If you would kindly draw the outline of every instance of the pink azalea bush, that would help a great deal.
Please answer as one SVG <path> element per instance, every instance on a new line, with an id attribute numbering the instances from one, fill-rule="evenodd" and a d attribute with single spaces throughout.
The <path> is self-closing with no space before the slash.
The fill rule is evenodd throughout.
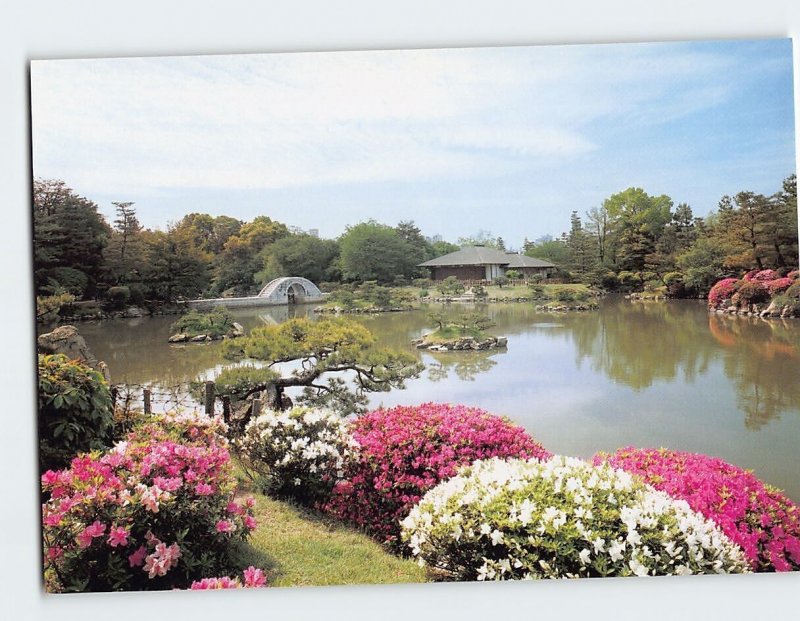
<path id="1" fill-rule="evenodd" d="M 793 283 L 793 279 L 788 277 L 784 277 L 782 278 L 778 278 L 767 283 L 767 288 L 769 292 L 773 296 L 788 289 Z"/>
<path id="2" fill-rule="evenodd" d="M 353 421 L 350 430 L 359 447 L 356 456 L 345 465 L 343 478 L 334 486 L 331 498 L 325 508 L 334 515 L 358 525 L 382 540 L 397 543 L 400 529 L 399 522 L 429 489 L 454 475 L 459 468 L 476 460 L 494 457 L 510 457 L 546 459 L 552 455 L 522 429 L 508 420 L 479 409 L 458 405 L 427 403 L 418 406 L 399 406 L 388 409 L 377 409 Z"/>
<path id="3" fill-rule="evenodd" d="M 717 308 L 726 300 L 730 300 L 740 283 L 740 280 L 736 278 L 727 278 L 717 282 L 711 289 L 708 296 L 708 305 L 712 308 Z"/>
<path id="4" fill-rule="evenodd" d="M 243 581 L 236 577 L 232 578 L 227 576 L 204 578 L 198 581 L 193 582 L 190 587 L 191 590 L 209 590 L 239 588 L 256 588 L 265 587 L 267 580 L 263 570 L 251 566 L 243 571 Z"/>
<path id="5" fill-rule="evenodd" d="M 644 479 L 647 483 L 677 499 L 685 500 L 691 508 L 716 523 L 727 536 L 742 548 L 752 569 L 756 571 L 788 571 L 800 569 L 800 508 L 780 492 L 763 483 L 751 473 L 717 458 L 704 455 L 661 449 L 638 449 L 629 447 L 621 449 L 611 455 L 600 453 L 594 457 L 594 464 L 607 463 Z"/>
<path id="6" fill-rule="evenodd" d="M 152 421 L 137 428 L 111 450 L 79 455 L 73 459 L 69 468 L 57 471 L 50 470 L 42 474 L 44 559 L 48 588 L 59 591 L 94 591 L 184 588 L 201 576 L 229 571 L 228 553 L 233 542 L 244 540 L 255 527 L 252 498 L 238 503 L 234 498 L 235 480 L 221 420 L 193 414 L 155 417 Z"/>

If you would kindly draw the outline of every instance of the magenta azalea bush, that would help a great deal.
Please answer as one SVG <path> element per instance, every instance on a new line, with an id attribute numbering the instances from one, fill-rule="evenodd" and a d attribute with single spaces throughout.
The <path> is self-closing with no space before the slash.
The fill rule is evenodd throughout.
<path id="1" fill-rule="evenodd" d="M 709 307 L 713 308 L 717 308 L 726 300 L 730 300 L 740 283 L 740 280 L 736 278 L 727 278 L 717 282 L 709 291 L 708 300 Z"/>
<path id="2" fill-rule="evenodd" d="M 480 409 L 457 405 L 426 403 L 418 406 L 401 406 L 373 411 L 355 420 L 351 426 L 351 432 L 359 447 L 356 457 L 345 466 L 343 479 L 336 484 L 325 510 L 336 516 L 356 524 L 380 539 L 396 544 L 399 536 L 399 522 L 429 489 L 454 475 L 459 468 L 476 460 L 494 457 L 510 457 L 546 459 L 552 455 L 520 428 L 505 418 L 493 415 Z"/>
<path id="3" fill-rule="evenodd" d="M 594 464 L 606 463 L 643 478 L 645 482 L 677 499 L 685 500 L 691 508 L 716 523 L 727 536 L 742 548 L 752 569 L 756 571 L 787 571 L 800 569 L 800 508 L 780 492 L 763 483 L 751 473 L 715 457 L 663 449 L 638 449 L 629 447 L 621 449 L 611 455 L 600 453 L 594 457 Z"/>
<path id="4" fill-rule="evenodd" d="M 84 454 L 73 459 L 68 469 L 46 472 L 42 475 L 44 560 L 47 588 L 54 591 L 99 591 L 186 588 L 196 579 L 231 571 L 228 561 L 231 544 L 246 538 L 256 525 L 252 510 L 254 499 L 238 502 L 234 499 L 235 481 L 221 420 L 191 414 L 156 417 L 133 431 L 110 451 Z"/>

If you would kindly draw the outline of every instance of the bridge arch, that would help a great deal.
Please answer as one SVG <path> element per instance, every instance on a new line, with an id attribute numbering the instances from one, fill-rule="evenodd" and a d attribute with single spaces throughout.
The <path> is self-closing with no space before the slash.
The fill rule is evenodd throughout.
<path id="1" fill-rule="evenodd" d="M 274 304 L 297 304 L 307 302 L 319 301 L 323 299 L 324 295 L 316 285 L 308 279 L 300 277 L 281 277 L 273 280 L 263 287 L 256 297 L 265 299 Z"/>

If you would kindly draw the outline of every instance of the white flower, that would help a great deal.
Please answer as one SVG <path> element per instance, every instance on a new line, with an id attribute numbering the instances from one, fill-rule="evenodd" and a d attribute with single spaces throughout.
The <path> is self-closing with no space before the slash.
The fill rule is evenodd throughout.
<path id="1" fill-rule="evenodd" d="M 615 562 L 623 558 L 623 553 L 625 549 L 625 544 L 621 542 L 614 540 L 611 544 L 608 549 L 611 560 Z"/>
<path id="2" fill-rule="evenodd" d="M 504 533 L 496 529 L 492 531 L 490 536 L 492 545 L 496 546 L 504 542 Z"/>
<path id="3" fill-rule="evenodd" d="M 639 562 L 636 558 L 632 558 L 629 563 L 629 567 L 634 574 L 641 577 L 649 575 L 649 571 L 647 567 Z"/>
<path id="4" fill-rule="evenodd" d="M 590 561 L 590 559 L 591 553 L 589 549 L 584 548 L 579 554 L 579 558 L 582 565 L 588 565 Z"/>

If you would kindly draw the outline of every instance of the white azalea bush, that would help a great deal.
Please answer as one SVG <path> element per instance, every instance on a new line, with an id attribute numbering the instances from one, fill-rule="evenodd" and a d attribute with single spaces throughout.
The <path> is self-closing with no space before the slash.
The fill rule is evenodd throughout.
<path id="1" fill-rule="evenodd" d="M 576 577 L 718 573 L 744 573 L 749 571 L 743 552 L 711 522 L 691 510 L 686 502 L 672 499 L 628 474 L 607 465 L 595 466 L 574 458 L 556 456 L 547 461 L 495 458 L 476 462 L 427 492 L 401 523 L 402 537 L 421 564 L 437 569 L 453 580 L 493 580 Z"/>
<path id="2" fill-rule="evenodd" d="M 254 475 L 265 493 L 280 497 L 291 497 L 305 504 L 314 504 L 326 501 L 334 485 L 342 477 L 345 461 L 351 458 L 357 445 L 349 433 L 346 420 L 334 412 L 297 406 L 285 411 L 266 411 L 249 422 L 243 434 L 235 443 L 244 467 Z"/>

